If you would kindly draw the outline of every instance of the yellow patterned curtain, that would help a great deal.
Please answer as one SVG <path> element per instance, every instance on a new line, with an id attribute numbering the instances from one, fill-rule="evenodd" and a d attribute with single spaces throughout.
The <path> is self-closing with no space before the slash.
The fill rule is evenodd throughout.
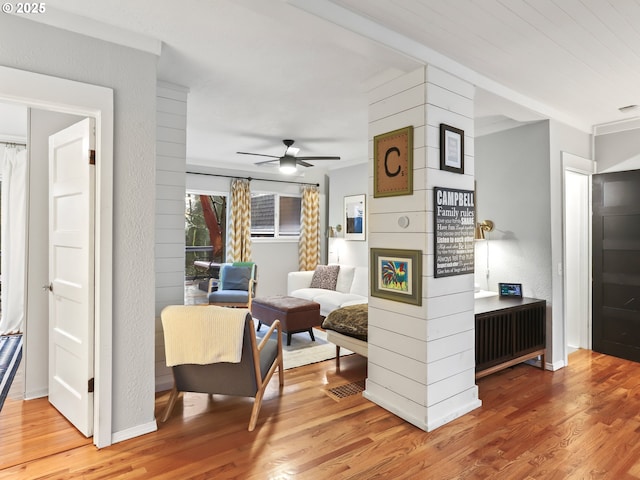
<path id="1" fill-rule="evenodd" d="M 231 183 L 231 209 L 229 217 L 229 223 L 227 249 L 227 262 L 251 261 L 251 199 L 249 181 L 245 179 L 234 179 Z"/>
<path id="2" fill-rule="evenodd" d="M 306 185 L 302 187 L 302 195 L 299 248 L 299 269 L 308 271 L 315 269 L 320 259 L 320 237 L 319 233 L 320 229 L 319 194 L 319 190 L 317 186 Z"/>

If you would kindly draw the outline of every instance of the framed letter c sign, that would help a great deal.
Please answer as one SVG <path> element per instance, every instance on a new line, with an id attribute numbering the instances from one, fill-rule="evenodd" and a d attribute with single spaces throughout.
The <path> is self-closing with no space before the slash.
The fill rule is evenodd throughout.
<path id="1" fill-rule="evenodd" d="M 409 195 L 413 194 L 413 126 L 403 128 L 374 137 L 374 197 Z"/>

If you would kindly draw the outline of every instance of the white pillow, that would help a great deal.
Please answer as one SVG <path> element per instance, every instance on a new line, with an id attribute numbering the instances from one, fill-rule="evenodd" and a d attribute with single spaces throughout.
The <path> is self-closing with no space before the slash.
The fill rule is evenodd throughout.
<path id="1" fill-rule="evenodd" d="M 352 284 L 355 270 L 355 267 L 351 266 L 341 266 L 339 271 L 335 290 L 339 292 L 346 293 L 351 293 Z"/>
<path id="2" fill-rule="evenodd" d="M 368 269 L 364 267 L 355 268 L 354 276 L 351 288 L 350 293 L 361 295 L 368 298 L 368 288 L 369 282 Z"/>

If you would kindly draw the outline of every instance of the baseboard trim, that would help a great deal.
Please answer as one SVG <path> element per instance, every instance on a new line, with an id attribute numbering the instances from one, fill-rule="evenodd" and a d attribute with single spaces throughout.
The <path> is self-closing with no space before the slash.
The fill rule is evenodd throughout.
<path id="1" fill-rule="evenodd" d="M 430 432 L 458 418 L 463 416 L 472 411 L 482 406 L 482 400 L 476 399 L 473 401 L 468 403 L 449 413 L 445 416 L 439 418 L 428 422 L 428 431 Z"/>
<path id="2" fill-rule="evenodd" d="M 24 398 L 26 400 L 31 400 L 48 396 L 48 388 L 45 388 L 41 389 L 37 389 L 32 391 L 26 392 L 25 391 Z"/>
<path id="3" fill-rule="evenodd" d="M 157 423 L 154 418 L 154 421 L 124 430 L 117 432 L 112 433 L 112 443 L 114 444 L 140 436 L 157 431 Z"/>
<path id="4" fill-rule="evenodd" d="M 428 427 L 426 423 L 421 419 L 419 419 L 398 408 L 397 406 L 389 403 L 375 394 L 368 390 L 365 390 L 362 394 L 364 398 L 369 400 L 385 409 L 413 425 L 421 429 L 421 430 L 428 431 Z"/>

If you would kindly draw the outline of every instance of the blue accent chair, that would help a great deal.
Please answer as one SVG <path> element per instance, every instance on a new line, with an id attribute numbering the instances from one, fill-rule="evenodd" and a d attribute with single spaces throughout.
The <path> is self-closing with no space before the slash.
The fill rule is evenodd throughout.
<path id="1" fill-rule="evenodd" d="M 252 262 L 235 262 L 231 264 L 223 264 L 220 269 L 220 277 L 218 281 L 218 289 L 213 292 L 212 283 L 211 281 L 208 296 L 208 303 L 213 305 L 233 307 L 239 307 L 250 308 L 252 299 L 255 297 L 256 277 L 257 265 Z"/>

